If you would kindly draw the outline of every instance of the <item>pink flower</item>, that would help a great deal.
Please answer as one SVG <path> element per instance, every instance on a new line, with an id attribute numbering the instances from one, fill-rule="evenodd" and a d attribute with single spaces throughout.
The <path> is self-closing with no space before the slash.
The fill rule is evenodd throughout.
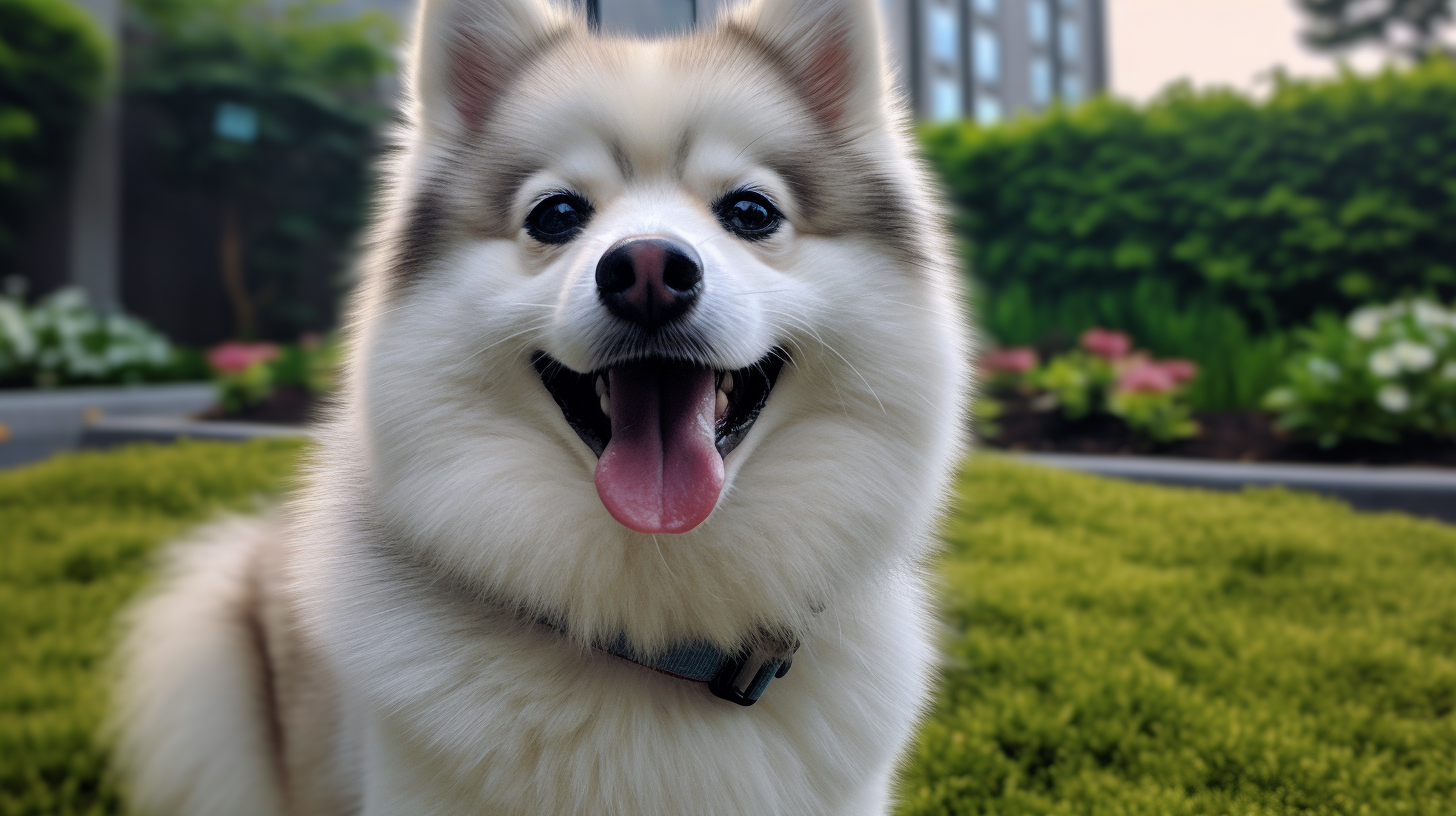
<path id="1" fill-rule="evenodd" d="M 1163 369 L 1175 383 L 1181 385 L 1194 379 L 1200 371 L 1197 364 L 1191 361 L 1182 359 L 1170 359 L 1161 361 L 1155 364 Z"/>
<path id="2" fill-rule="evenodd" d="M 1131 368 L 1120 376 L 1117 385 L 1118 391 L 1133 393 L 1166 393 L 1172 391 L 1178 384 L 1173 375 L 1161 364 L 1151 363 Z"/>
<path id="3" fill-rule="evenodd" d="M 1117 358 L 1110 361 L 1114 374 L 1120 376 L 1134 369 L 1153 364 L 1152 358 L 1146 351 L 1138 350 Z"/>
<path id="4" fill-rule="evenodd" d="M 991 351 L 982 361 L 982 367 L 985 372 L 992 375 L 1002 374 L 1023 375 L 1038 365 L 1038 357 L 1036 351 L 1030 347 L 999 348 Z"/>
<path id="5" fill-rule="evenodd" d="M 213 348 L 206 355 L 210 367 L 219 374 L 228 375 L 240 373 L 257 364 L 270 361 L 278 357 L 279 349 L 277 345 L 265 342 L 247 343 L 235 341 L 229 341 Z"/>
<path id="6" fill-rule="evenodd" d="M 1081 347 L 1091 353 L 1109 360 L 1118 359 L 1128 354 L 1132 346 L 1130 337 L 1126 334 L 1121 332 L 1095 327 L 1084 332 L 1080 339 Z"/>

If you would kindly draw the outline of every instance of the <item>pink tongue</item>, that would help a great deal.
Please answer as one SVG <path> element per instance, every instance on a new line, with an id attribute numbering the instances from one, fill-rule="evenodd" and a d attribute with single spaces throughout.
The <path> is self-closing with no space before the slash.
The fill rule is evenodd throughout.
<path id="1" fill-rule="evenodd" d="M 715 446 L 716 379 L 711 369 L 654 363 L 629 365 L 609 370 L 609 383 L 612 435 L 595 472 L 595 484 L 604 506 L 619 523 L 641 533 L 685 533 L 702 523 L 714 509 L 724 482 L 724 466 Z"/>

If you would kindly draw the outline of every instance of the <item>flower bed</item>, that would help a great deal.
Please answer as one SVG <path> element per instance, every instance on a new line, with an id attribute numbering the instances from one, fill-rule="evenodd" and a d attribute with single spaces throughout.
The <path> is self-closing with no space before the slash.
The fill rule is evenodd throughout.
<path id="1" fill-rule="evenodd" d="M 201 415 L 202 419 L 301 425 L 311 420 L 323 395 L 333 387 L 340 351 L 335 343 L 327 343 L 315 335 L 305 335 L 298 344 L 285 346 L 264 342 L 228 342 L 211 349 L 206 356 L 213 373 L 219 396 L 218 405 Z"/>
<path id="2" fill-rule="evenodd" d="M 981 443 L 992 448 L 1020 452 L 1143 455 L 1244 462 L 1303 462 L 1336 464 L 1409 465 L 1456 467 L 1456 444 L 1421 440 L 1392 445 L 1373 443 L 1352 443 L 1332 449 L 1323 449 L 1316 444 L 1294 440 L 1279 427 L 1277 415 L 1265 412 L 1240 412 L 1194 413 L 1191 418 L 1201 429 L 1196 437 L 1161 445 L 1150 445 L 1117 419 L 1105 416 L 1073 422 L 1053 412 L 1038 410 L 1031 400 L 1013 395 L 1005 396 L 995 435 L 982 435 Z"/>
<path id="3" fill-rule="evenodd" d="M 1261 411 L 1193 413 L 1186 400 L 1188 385 L 1199 373 L 1188 361 L 1155 359 L 1134 349 L 1128 335 L 1095 327 L 1082 335 L 1078 348 L 1042 361 L 1036 351 L 1026 347 L 994 350 L 980 362 L 988 396 L 979 411 L 981 437 L 987 445 L 1017 451 L 1105 454 L 1135 453 L 1242 461 L 1327 462 L 1456 466 L 1456 312 L 1428 301 L 1414 300 L 1363 308 L 1342 321 L 1326 315 L 1295 336 L 1301 346 L 1287 361 L 1282 385 L 1265 396 Z"/>

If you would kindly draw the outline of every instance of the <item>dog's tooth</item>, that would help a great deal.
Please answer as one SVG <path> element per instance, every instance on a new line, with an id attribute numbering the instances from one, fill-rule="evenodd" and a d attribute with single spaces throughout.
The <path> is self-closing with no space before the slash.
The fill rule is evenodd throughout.
<path id="1" fill-rule="evenodd" d="M 599 401 L 600 409 L 604 415 L 610 417 L 610 402 L 607 395 L 604 394 L 600 396 Z"/>
<path id="2" fill-rule="evenodd" d="M 595 392 L 598 397 L 604 397 L 607 392 L 607 385 L 604 377 L 598 376 L 595 380 Z"/>
<path id="3" fill-rule="evenodd" d="M 720 390 L 716 392 L 716 410 L 715 417 L 720 419 L 726 414 L 728 406 L 728 396 L 724 391 Z"/>
<path id="4" fill-rule="evenodd" d="M 731 394 L 735 386 L 734 377 L 733 373 L 729 372 L 724 375 L 722 383 L 720 386 L 721 391 L 726 394 Z"/>

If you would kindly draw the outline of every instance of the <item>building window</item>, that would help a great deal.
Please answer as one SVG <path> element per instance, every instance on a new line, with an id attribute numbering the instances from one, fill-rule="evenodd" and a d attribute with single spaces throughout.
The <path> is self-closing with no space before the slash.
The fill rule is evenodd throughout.
<path id="1" fill-rule="evenodd" d="M 989 84 L 998 82 L 1000 78 L 1000 63 L 999 42 L 996 34 L 989 29 L 978 27 L 974 35 L 974 70 L 976 81 Z"/>
<path id="2" fill-rule="evenodd" d="M 941 6 L 932 6 L 928 13 L 929 37 L 930 51 L 933 58 L 938 61 L 955 67 L 959 61 L 959 49 L 958 26 L 954 10 Z"/>
<path id="3" fill-rule="evenodd" d="M 931 118 L 937 121 L 945 121 L 961 118 L 963 113 L 960 84 L 954 80 L 941 77 L 934 80 L 932 85 Z"/>
<path id="4" fill-rule="evenodd" d="M 1067 62 L 1074 62 L 1080 60 L 1080 30 L 1075 19 L 1065 18 L 1060 22 L 1059 31 L 1059 48 L 1062 59 Z"/>
<path id="5" fill-rule="evenodd" d="M 1043 56 L 1036 56 L 1030 66 L 1031 94 L 1032 103 L 1040 107 L 1048 105 L 1051 101 L 1052 89 L 1052 72 L 1049 60 Z"/>
<path id="6" fill-rule="evenodd" d="M 1083 87 L 1079 76 L 1074 73 L 1065 73 L 1061 79 L 1061 95 L 1068 104 L 1075 104 L 1079 102 L 1083 99 Z"/>
<path id="7" fill-rule="evenodd" d="M 975 117 L 977 122 L 984 125 L 990 125 L 999 122 L 1002 117 L 1002 109 L 999 99 L 993 95 L 979 92 L 976 99 L 975 108 Z"/>
<path id="8" fill-rule="evenodd" d="M 696 0 L 596 0 L 598 20 L 603 30 L 641 36 L 656 36 L 689 30 L 696 21 Z"/>
<path id="9" fill-rule="evenodd" d="M 1050 38 L 1050 10 L 1046 0 L 1029 0 L 1027 7 L 1029 34 L 1033 44 L 1043 45 L 1048 43 Z"/>
<path id="10" fill-rule="evenodd" d="M 997 13 L 998 7 L 997 0 L 975 0 L 975 8 L 977 12 L 986 16 L 993 16 Z"/>

